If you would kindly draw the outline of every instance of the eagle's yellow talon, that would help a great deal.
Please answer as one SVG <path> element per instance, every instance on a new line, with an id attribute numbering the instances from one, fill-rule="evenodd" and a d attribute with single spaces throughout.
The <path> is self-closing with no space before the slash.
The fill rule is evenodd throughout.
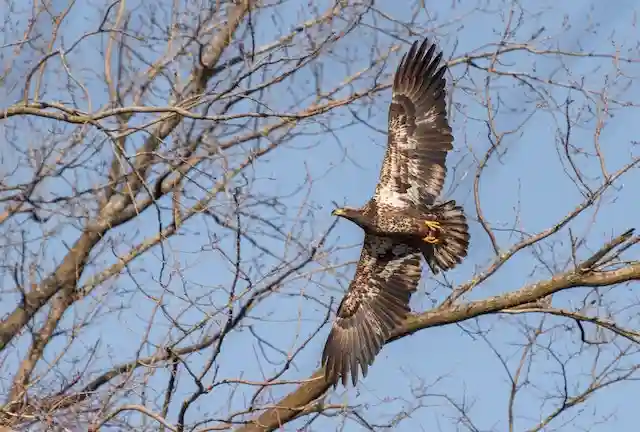
<path id="1" fill-rule="evenodd" d="M 439 241 L 435 236 L 431 235 L 428 236 L 423 238 L 422 240 L 428 243 L 435 244 L 439 243 Z"/>
<path id="2" fill-rule="evenodd" d="M 426 226 L 432 231 L 437 231 L 441 229 L 441 225 L 438 221 L 429 220 L 425 221 L 424 220 L 425 227 Z M 433 234 L 435 233 L 430 233 L 427 236 L 422 238 L 423 241 L 428 243 L 435 244 L 439 243 L 439 240 Z"/>
<path id="3" fill-rule="evenodd" d="M 429 228 L 433 230 L 437 230 L 441 228 L 441 224 L 439 222 L 435 221 L 425 221 L 424 224 Z"/>

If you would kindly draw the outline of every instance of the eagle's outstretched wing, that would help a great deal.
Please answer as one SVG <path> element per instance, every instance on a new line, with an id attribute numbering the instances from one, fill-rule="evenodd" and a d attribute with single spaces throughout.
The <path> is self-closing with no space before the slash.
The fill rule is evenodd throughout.
<path id="1" fill-rule="evenodd" d="M 452 149 L 452 136 L 446 113 L 445 66 L 438 67 L 442 57 L 442 51 L 433 57 L 436 47 L 426 40 L 418 47 L 417 40 L 412 46 L 408 53 L 404 55 L 394 78 L 388 124 L 388 142 L 379 181 L 374 198 L 379 203 L 401 208 L 433 204 L 442 190 L 446 173 L 445 160 L 448 151 Z"/>
<path id="2" fill-rule="evenodd" d="M 354 278 L 337 311 L 337 316 L 325 345 L 322 357 L 322 364 L 328 381 L 336 385 L 341 376 L 344 387 L 350 374 L 353 386 L 357 384 L 359 366 L 365 378 L 369 367 L 394 328 L 403 322 L 410 310 L 409 301 L 412 293 L 416 291 L 421 275 L 421 264 L 419 251 L 413 250 L 406 245 L 397 243 L 387 237 L 379 237 L 367 234 L 364 240 L 363 247 Z"/>

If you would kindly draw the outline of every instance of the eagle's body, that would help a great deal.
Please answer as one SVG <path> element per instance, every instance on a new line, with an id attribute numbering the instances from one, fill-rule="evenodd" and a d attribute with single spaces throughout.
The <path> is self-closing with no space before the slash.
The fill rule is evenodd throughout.
<path id="1" fill-rule="evenodd" d="M 350 220 L 361 227 L 365 233 L 362 251 L 355 275 L 337 311 L 337 317 L 325 346 L 322 359 L 327 379 L 335 383 L 341 377 L 344 386 L 350 374 L 355 386 L 360 366 L 364 375 L 392 331 L 403 322 L 410 311 L 409 301 L 419 282 L 421 271 L 420 254 L 424 257 L 433 273 L 453 268 L 466 256 L 469 242 L 468 227 L 462 208 L 453 201 L 436 203 L 443 187 L 446 171 L 445 163 L 447 152 L 452 149 L 453 138 L 446 118 L 444 66 L 438 68 L 442 53 L 433 58 L 435 47 L 425 41 L 418 47 L 416 42 L 403 58 L 395 75 L 389 114 L 388 144 L 374 196 L 364 207 L 335 209 L 334 214 Z"/>
<path id="2" fill-rule="evenodd" d="M 391 235 L 396 238 L 403 237 L 408 240 L 417 234 L 423 237 L 435 234 L 436 230 L 424 224 L 425 221 L 437 221 L 438 216 L 434 213 L 425 213 L 413 208 L 408 208 L 401 210 L 394 207 L 385 205 L 379 206 L 375 200 L 370 200 L 363 208 L 356 211 L 359 216 L 353 221 L 358 224 L 367 232 L 371 234 L 382 235 Z M 349 209 L 342 209 L 345 211 L 340 216 L 347 218 L 350 216 Z"/>

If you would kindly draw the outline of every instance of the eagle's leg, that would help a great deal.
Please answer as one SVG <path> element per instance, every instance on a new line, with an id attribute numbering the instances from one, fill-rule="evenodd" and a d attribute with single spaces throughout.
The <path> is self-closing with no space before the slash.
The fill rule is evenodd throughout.
<path id="1" fill-rule="evenodd" d="M 429 220 L 424 222 L 425 226 L 429 228 L 431 232 L 426 236 L 421 239 L 424 241 L 428 243 L 435 244 L 439 243 L 439 239 L 433 235 L 434 232 L 439 230 L 441 229 L 441 225 L 438 221 Z"/>

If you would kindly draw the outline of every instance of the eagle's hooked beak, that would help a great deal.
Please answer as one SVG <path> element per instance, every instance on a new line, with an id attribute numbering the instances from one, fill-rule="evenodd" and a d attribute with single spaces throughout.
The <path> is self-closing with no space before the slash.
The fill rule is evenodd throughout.
<path id="1" fill-rule="evenodd" d="M 336 208 L 338 209 L 334 209 L 331 214 L 333 216 L 343 216 L 345 213 L 344 209 L 340 208 Z"/>

